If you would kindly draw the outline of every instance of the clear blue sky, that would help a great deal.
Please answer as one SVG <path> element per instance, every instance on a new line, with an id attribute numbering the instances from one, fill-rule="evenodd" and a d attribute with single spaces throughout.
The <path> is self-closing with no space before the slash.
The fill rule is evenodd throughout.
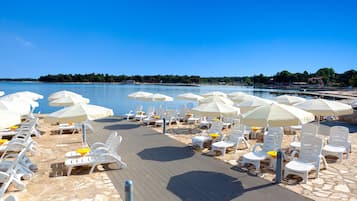
<path id="1" fill-rule="evenodd" d="M 41 75 L 63 73 L 101 73 L 134 75 L 167 74 L 214 76 L 238 76 L 259 74 L 272 75 L 279 71 L 286 70 L 293 72 L 313 72 L 322 67 L 333 67 L 338 73 L 357 68 L 357 1 L 351 0 L 315 0 L 278 1 L 260 0 L 240 0 L 224 1 L 195 0 L 99 1 L 4 1 L 0 2 L 0 77 L 37 77 Z"/>

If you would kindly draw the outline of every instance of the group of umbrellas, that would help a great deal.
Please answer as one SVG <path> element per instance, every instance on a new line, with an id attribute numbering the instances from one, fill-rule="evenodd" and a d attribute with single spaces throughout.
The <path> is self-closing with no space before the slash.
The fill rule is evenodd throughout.
<path id="1" fill-rule="evenodd" d="M 14 125 L 19 124 L 21 121 L 21 116 L 26 115 L 30 115 L 36 107 L 40 106 L 39 105 L 37 101 L 38 100 L 43 98 L 43 96 L 39 94 L 33 92 L 27 91 L 23 91 L 10 94 L 3 96 L 5 94 L 2 90 L 0 93 L 0 129 L 7 128 Z"/>
<path id="2" fill-rule="evenodd" d="M 93 120 L 114 115 L 111 109 L 95 105 L 87 104 L 91 101 L 87 98 L 85 98 L 81 95 L 74 92 L 63 90 L 51 94 L 48 98 L 50 106 L 62 106 L 63 108 L 46 116 L 45 120 L 51 123 L 55 123 L 82 122 L 84 126 L 84 121 Z M 25 115 L 30 115 L 35 108 L 39 106 L 37 100 L 43 99 L 43 95 L 28 91 L 18 92 L 4 96 L 4 92 L 0 91 L 0 114 L 0 129 L 7 128 L 21 123 L 21 117 Z M 83 141 L 85 141 L 85 127 L 83 130 Z"/>
<path id="3" fill-rule="evenodd" d="M 60 91 L 52 94 L 48 98 L 50 106 L 65 106 L 64 108 L 54 112 L 50 114 L 46 117 L 46 121 L 53 123 L 64 123 L 73 122 L 82 123 L 82 140 L 85 145 L 86 141 L 86 121 L 90 121 L 114 115 L 112 109 L 107 108 L 100 106 L 88 104 L 90 100 L 76 93 L 68 91 Z"/>
<path id="4" fill-rule="evenodd" d="M 195 101 L 200 104 L 196 107 L 192 108 L 192 113 L 204 116 L 210 116 L 239 117 L 242 123 L 251 126 L 269 127 L 270 126 L 286 126 L 301 125 L 315 120 L 315 116 L 339 116 L 353 113 L 353 108 L 349 105 L 338 102 L 322 99 L 313 99 L 307 100 L 298 96 L 283 95 L 276 97 L 275 100 L 270 100 L 258 97 L 241 92 L 235 92 L 228 94 L 218 91 L 214 91 L 201 95 L 190 93 L 179 94 L 176 99 Z M 153 94 L 146 92 L 139 91 L 131 94 L 127 97 L 134 99 L 155 101 L 172 101 L 174 98 L 161 94 Z M 161 99 L 158 98 L 154 100 L 154 97 L 161 97 Z"/>

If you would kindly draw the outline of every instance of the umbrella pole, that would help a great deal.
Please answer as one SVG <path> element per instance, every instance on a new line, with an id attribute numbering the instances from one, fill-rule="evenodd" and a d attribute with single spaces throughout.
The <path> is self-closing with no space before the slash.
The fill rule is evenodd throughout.
<path id="1" fill-rule="evenodd" d="M 86 126 L 84 122 L 82 124 L 82 146 L 86 146 Z"/>

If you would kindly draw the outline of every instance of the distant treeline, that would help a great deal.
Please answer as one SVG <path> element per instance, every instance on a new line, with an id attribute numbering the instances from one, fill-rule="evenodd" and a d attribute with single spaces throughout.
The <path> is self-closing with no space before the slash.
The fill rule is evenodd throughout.
<path id="1" fill-rule="evenodd" d="M 38 81 L 38 79 L 30 78 L 0 78 L 0 81 Z"/>
<path id="2" fill-rule="evenodd" d="M 279 72 L 272 76 L 266 76 L 262 74 L 252 76 L 232 77 L 210 77 L 170 75 L 136 75 L 132 76 L 122 75 L 97 74 L 93 73 L 89 74 L 62 74 L 41 76 L 38 80 L 45 82 L 117 82 L 132 83 L 133 81 L 141 83 L 175 83 L 198 84 L 228 84 L 264 86 L 275 85 L 285 86 L 295 84 L 309 84 L 316 85 L 345 87 L 348 86 L 357 87 L 357 70 L 350 70 L 340 74 L 336 73 L 333 68 L 322 68 L 314 73 L 308 73 L 306 70 L 302 73 L 292 73 L 286 70 Z"/>

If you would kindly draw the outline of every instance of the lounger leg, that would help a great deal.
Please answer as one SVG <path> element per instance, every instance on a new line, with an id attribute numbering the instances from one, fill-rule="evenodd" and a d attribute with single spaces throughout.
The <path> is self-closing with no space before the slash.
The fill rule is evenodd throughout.
<path id="1" fill-rule="evenodd" d="M 89 174 L 93 173 L 94 170 L 97 165 L 98 164 L 93 164 L 90 170 Z"/>
<path id="2" fill-rule="evenodd" d="M 71 174 L 71 173 L 73 166 L 70 166 L 68 167 L 67 176 L 70 176 Z"/>

